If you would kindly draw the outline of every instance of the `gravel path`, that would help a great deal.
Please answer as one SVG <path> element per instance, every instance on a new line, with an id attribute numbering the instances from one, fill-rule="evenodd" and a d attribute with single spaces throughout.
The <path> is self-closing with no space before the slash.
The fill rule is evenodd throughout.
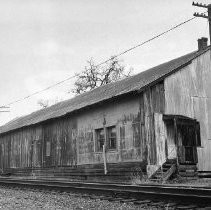
<path id="1" fill-rule="evenodd" d="M 51 209 L 49 210 L 57 209 L 55 210 L 64 209 L 72 209 L 77 210 L 86 209 L 84 210 L 93 209 L 102 209 L 115 210 L 119 209 L 124 210 L 139 209 L 143 209 L 133 204 L 129 204 L 116 202 L 110 202 L 105 200 L 95 199 L 91 199 L 86 197 L 82 194 L 61 192 L 61 193 L 58 192 L 41 190 L 25 189 L 2 187 L 1 185 L 0 190 L 0 209 L 12 209 L 10 210 L 17 209 Z"/>

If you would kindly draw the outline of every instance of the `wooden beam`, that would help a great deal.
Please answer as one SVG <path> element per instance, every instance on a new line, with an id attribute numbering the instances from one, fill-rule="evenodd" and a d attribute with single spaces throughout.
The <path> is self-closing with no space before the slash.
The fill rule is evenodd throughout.
<path id="1" fill-rule="evenodd" d="M 174 129 L 175 135 L 174 136 L 175 140 L 174 138 L 176 147 L 176 151 L 177 155 L 176 153 L 177 157 L 177 167 L 179 165 L 178 152 L 178 136 L 177 123 L 177 119 L 178 118 L 174 117 Z"/>

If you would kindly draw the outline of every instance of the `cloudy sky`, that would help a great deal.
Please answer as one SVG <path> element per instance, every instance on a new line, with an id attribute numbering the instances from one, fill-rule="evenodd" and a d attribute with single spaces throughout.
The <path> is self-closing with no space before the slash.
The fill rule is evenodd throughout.
<path id="1" fill-rule="evenodd" d="M 192 17 L 194 11 L 200 12 L 204 12 L 205 10 L 192 6 L 192 0 L 97 0 L 0 0 L 0 70 L 1 74 L 0 91 L 0 106 L 33 93 L 79 72 L 83 70 L 87 60 L 93 58 L 96 63 L 101 62 L 109 57 L 148 39 L 157 34 L 162 32 L 183 21 Z M 203 36 L 208 36 L 208 24 L 206 19 L 197 18 L 192 21 L 162 37 L 151 42 L 121 57 L 127 68 L 134 67 L 134 73 L 138 73 L 151 67 L 197 49 L 197 39 Z M 52 101 L 66 99 L 74 96 L 67 92 L 72 88 L 74 80 L 70 80 L 52 89 L 16 104 L 12 105 L 9 113 L 0 113 L 0 125 L 16 117 L 27 114 L 40 108 L 37 102 L 40 99 Z M 201 0 L 202 3 L 211 3 L 207 0 Z"/>

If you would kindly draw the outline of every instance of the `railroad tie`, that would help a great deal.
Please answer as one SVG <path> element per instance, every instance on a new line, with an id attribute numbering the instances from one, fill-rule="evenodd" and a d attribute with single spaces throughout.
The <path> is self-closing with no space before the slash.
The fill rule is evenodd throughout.
<path id="1" fill-rule="evenodd" d="M 134 198 L 129 198 L 127 199 L 123 199 L 119 201 L 125 203 L 131 202 L 134 202 L 138 200 Z"/>
<path id="2" fill-rule="evenodd" d="M 190 205 L 184 206 L 186 205 L 182 206 L 177 206 L 177 209 L 182 209 L 180 210 L 185 209 L 196 209 L 198 207 L 194 205 Z"/>
<path id="3" fill-rule="evenodd" d="M 149 200 L 136 200 L 138 201 L 134 201 L 134 204 L 138 205 L 151 203 L 151 201 Z"/>

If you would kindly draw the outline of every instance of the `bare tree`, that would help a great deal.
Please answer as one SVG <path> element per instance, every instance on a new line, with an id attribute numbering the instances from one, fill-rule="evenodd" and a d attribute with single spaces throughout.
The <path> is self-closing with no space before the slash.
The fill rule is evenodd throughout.
<path id="1" fill-rule="evenodd" d="M 37 102 L 38 105 L 42 108 L 46 108 L 59 102 L 63 100 L 64 99 L 60 98 L 57 97 L 53 99 L 39 99 Z"/>
<path id="2" fill-rule="evenodd" d="M 49 106 L 49 102 L 50 101 L 41 99 L 37 101 L 37 104 L 42 108 L 47 108 Z"/>
<path id="3" fill-rule="evenodd" d="M 85 67 L 85 70 L 78 74 L 76 74 L 77 79 L 72 90 L 72 92 L 76 94 L 80 94 L 91 90 L 97 87 L 113 82 L 117 81 L 126 77 L 130 76 L 131 74 L 132 68 L 128 71 L 126 71 L 125 67 L 117 58 L 113 57 L 104 67 L 100 67 L 95 65 L 93 59 L 91 59 L 88 61 L 88 66 Z"/>

